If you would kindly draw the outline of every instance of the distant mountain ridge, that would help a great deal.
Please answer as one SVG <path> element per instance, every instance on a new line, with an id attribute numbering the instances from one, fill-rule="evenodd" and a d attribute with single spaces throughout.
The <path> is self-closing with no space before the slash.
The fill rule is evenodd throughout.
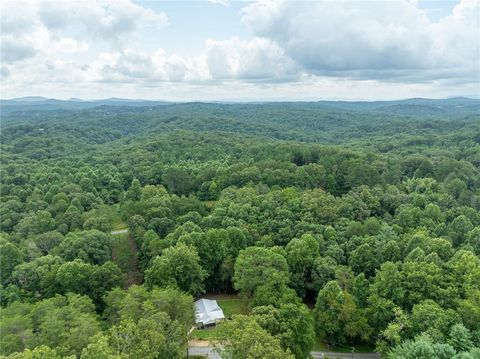
<path id="1" fill-rule="evenodd" d="M 49 100 L 50 99 L 40 96 L 26 96 L 28 97 L 13 98 L 6 101 L 10 101 L 31 102 L 36 102 Z"/>
<path id="2" fill-rule="evenodd" d="M 6 100 L 0 100 L 1 114 L 7 114 L 17 112 L 42 111 L 57 110 L 78 110 L 89 109 L 101 106 L 115 106 L 136 107 L 159 106 L 169 104 L 171 102 L 163 101 L 133 99 L 111 98 L 96 100 L 85 100 L 78 98 L 72 98 L 68 100 L 62 100 L 37 96 L 30 96 L 28 97 L 15 98 Z"/>
<path id="3" fill-rule="evenodd" d="M 28 102 L 56 101 L 71 102 L 69 101 L 82 102 L 170 102 L 168 101 L 158 100 L 136 99 L 132 99 L 113 97 L 102 99 L 89 100 L 73 97 L 67 100 L 43 97 L 44 96 L 25 96 L 27 97 L 22 97 L 7 99 L 2 99 L 2 101 Z"/>
<path id="4" fill-rule="evenodd" d="M 454 114 L 458 112 L 480 114 L 480 99 L 461 97 L 451 97 L 453 98 L 441 99 L 415 98 L 401 100 L 383 101 L 334 101 L 330 100 L 314 101 L 253 101 L 249 102 L 207 101 L 179 102 L 183 104 L 194 103 L 202 103 L 208 105 L 251 105 L 286 104 L 299 106 L 303 104 L 328 110 L 353 111 L 367 111 L 382 112 L 408 116 L 415 115 L 432 116 Z M 5 115 L 15 112 L 45 111 L 60 110 L 82 110 L 103 107 L 152 107 L 178 104 L 179 103 L 161 100 L 127 99 L 111 97 L 106 99 L 92 100 L 86 100 L 78 98 L 72 98 L 68 100 L 62 100 L 37 96 L 24 97 L 5 100 L 0 100 L 1 114 Z"/>

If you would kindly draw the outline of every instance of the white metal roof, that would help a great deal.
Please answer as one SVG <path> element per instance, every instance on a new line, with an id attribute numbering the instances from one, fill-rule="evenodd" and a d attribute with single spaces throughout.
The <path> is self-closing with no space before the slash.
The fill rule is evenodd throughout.
<path id="1" fill-rule="evenodd" d="M 195 302 L 196 314 L 196 322 L 205 325 L 214 324 L 217 320 L 224 319 L 224 314 L 222 310 L 218 305 L 216 300 L 204 299 L 200 299 Z"/>

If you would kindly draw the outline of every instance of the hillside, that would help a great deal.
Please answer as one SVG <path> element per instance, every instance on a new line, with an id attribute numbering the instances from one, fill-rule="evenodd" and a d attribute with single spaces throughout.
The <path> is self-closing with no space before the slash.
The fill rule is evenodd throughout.
<path id="1" fill-rule="evenodd" d="M 474 359 L 480 344 L 480 101 L 460 98 L 447 100 L 416 99 L 393 102 L 353 103 L 343 102 L 232 104 L 206 103 L 165 104 L 136 102 L 113 105 L 112 101 L 83 107 L 84 101 L 67 101 L 68 106 L 41 99 L 23 99 L 2 114 L 1 143 L 1 306 L 1 354 L 15 359 L 15 352 L 57 353 L 52 358 L 73 356 L 88 359 L 95 353 L 116 353 L 113 344 L 130 337 L 126 357 L 183 358 L 188 343 L 187 330 L 194 324 L 193 299 L 204 296 L 220 299 L 230 318 L 213 332 L 194 331 L 193 338 L 212 338 L 228 346 L 237 339 L 256 341 L 280 358 L 306 358 L 314 347 L 331 350 L 354 347 L 377 351 L 392 359 L 411 346 Z"/>

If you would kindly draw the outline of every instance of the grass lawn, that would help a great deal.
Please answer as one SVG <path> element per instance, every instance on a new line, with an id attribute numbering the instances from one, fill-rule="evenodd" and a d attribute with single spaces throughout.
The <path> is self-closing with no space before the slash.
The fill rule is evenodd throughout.
<path id="1" fill-rule="evenodd" d="M 218 304 L 222 309 L 226 318 L 230 318 L 236 314 L 245 314 L 243 315 L 249 314 L 248 304 L 248 300 L 239 296 L 235 295 L 226 295 L 220 294 L 221 295 L 214 294 L 216 295 L 207 295 L 205 298 L 218 300 L 217 301 Z"/>
<path id="2" fill-rule="evenodd" d="M 239 314 L 243 314 L 245 315 L 249 313 L 248 306 L 248 300 L 244 299 L 222 299 L 217 301 L 219 305 L 222 309 L 226 318 L 231 318 L 233 314 L 234 315 Z"/>
<path id="3" fill-rule="evenodd" d="M 191 338 L 193 339 L 202 340 L 206 340 L 219 339 L 219 332 L 218 327 L 212 327 L 214 328 L 204 329 L 195 329 L 191 334 Z"/>
<path id="4" fill-rule="evenodd" d="M 225 318 L 229 319 L 234 315 L 238 314 L 242 314 L 246 315 L 249 314 L 248 304 L 248 300 L 236 295 L 218 294 L 211 294 L 204 297 L 210 299 L 215 299 L 224 312 Z M 195 329 L 191 334 L 191 339 L 204 340 L 215 340 L 219 339 L 220 333 L 217 327 L 206 329 Z"/>

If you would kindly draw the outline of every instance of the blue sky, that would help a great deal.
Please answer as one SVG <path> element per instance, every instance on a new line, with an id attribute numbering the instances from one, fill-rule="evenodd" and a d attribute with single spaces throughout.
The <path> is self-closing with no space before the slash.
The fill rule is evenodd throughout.
<path id="1" fill-rule="evenodd" d="M 164 12 L 168 15 L 169 21 L 169 25 L 162 32 L 152 32 L 146 31 L 142 39 L 151 51 L 159 47 L 163 48 L 168 52 L 189 56 L 193 56 L 202 51 L 206 39 L 226 40 L 235 36 L 246 39 L 251 37 L 247 27 L 241 21 L 240 11 L 245 4 L 239 1 L 230 3 L 226 6 L 206 1 L 190 1 L 186 2 L 178 1 L 136 1 L 135 3 L 151 9 L 157 12 Z"/>
<path id="2" fill-rule="evenodd" d="M 362 1 L 358 0 L 300 1 L 209 1 L 51 0 L 7 0 L 1 2 L 1 59 L 2 98 L 36 95 L 60 98 L 95 98 L 116 97 L 162 99 L 181 101 L 198 100 L 241 100 L 394 99 L 412 97 L 480 96 L 480 9 L 479 0 L 437 1 L 406 0 Z"/>
<path id="3" fill-rule="evenodd" d="M 427 16 L 433 21 L 436 21 L 451 14 L 453 9 L 458 3 L 458 1 L 452 0 L 434 1 L 430 0 L 424 1 L 426 0 L 421 0 L 417 2 L 417 7 L 425 11 Z"/>

